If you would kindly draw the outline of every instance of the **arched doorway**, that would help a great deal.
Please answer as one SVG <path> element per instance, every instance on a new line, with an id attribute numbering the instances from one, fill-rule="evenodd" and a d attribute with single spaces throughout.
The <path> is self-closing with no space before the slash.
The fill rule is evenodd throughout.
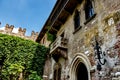
<path id="1" fill-rule="evenodd" d="M 88 72 L 86 67 L 83 63 L 79 63 L 76 70 L 77 80 L 88 80 Z"/>
<path id="2" fill-rule="evenodd" d="M 89 60 L 85 54 L 81 53 L 77 53 L 74 57 L 71 64 L 70 72 L 69 76 L 70 74 L 70 80 L 91 80 L 90 77 L 90 73 L 91 65 Z"/>

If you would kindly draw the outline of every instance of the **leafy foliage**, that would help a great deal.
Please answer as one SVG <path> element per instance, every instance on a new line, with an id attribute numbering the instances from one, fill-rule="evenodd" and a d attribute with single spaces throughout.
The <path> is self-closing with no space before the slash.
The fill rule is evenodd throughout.
<path id="1" fill-rule="evenodd" d="M 52 33 L 47 32 L 47 40 L 52 42 L 56 39 L 56 35 L 50 34 Z"/>
<path id="2" fill-rule="evenodd" d="M 42 80 L 40 76 L 38 76 L 36 71 L 31 71 L 32 74 L 29 75 L 29 80 Z"/>
<path id="3" fill-rule="evenodd" d="M 3 80 L 15 80 L 19 78 L 20 73 L 24 73 L 23 74 L 24 79 L 28 79 L 29 77 L 34 75 L 38 77 L 38 79 L 35 80 L 39 80 L 41 80 L 40 77 L 42 76 L 44 63 L 45 62 L 46 54 L 48 50 L 48 49 L 41 45 L 39 45 L 39 44 L 29 40 L 25 40 L 18 37 L 10 36 L 11 35 L 0 34 L 0 80 L 2 79 Z M 31 79 L 29 79 L 32 80 L 34 80 L 36 79 Z"/>

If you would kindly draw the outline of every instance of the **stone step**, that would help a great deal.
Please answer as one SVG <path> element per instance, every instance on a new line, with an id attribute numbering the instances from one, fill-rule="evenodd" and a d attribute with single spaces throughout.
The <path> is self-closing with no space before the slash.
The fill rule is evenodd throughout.
<path id="1" fill-rule="evenodd" d="M 112 80 L 120 80 L 120 77 L 116 78 L 112 78 Z"/>

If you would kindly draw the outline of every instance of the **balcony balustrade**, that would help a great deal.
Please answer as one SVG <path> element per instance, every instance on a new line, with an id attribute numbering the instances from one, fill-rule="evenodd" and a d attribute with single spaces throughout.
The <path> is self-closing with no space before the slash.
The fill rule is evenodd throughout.
<path id="1" fill-rule="evenodd" d="M 68 40 L 65 38 L 58 36 L 60 37 L 57 37 L 55 41 L 51 44 L 50 51 L 50 52 L 52 55 L 55 51 L 56 53 L 56 49 L 58 51 L 63 50 L 67 50 L 67 46 Z"/>
<path id="2" fill-rule="evenodd" d="M 62 57 L 66 59 L 67 59 L 67 49 L 68 39 L 64 38 L 59 36 L 60 37 L 57 37 L 55 41 L 51 44 L 50 51 L 50 53 L 56 62 L 57 62 L 60 57 Z"/>

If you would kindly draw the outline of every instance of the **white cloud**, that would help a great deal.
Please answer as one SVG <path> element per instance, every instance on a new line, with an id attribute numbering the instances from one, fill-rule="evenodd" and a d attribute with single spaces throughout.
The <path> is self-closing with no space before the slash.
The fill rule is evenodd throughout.
<path id="1" fill-rule="evenodd" d="M 13 33 L 18 33 L 18 29 L 20 28 L 13 28 L 12 34 Z"/>
<path id="2" fill-rule="evenodd" d="M 0 27 L 0 30 L 5 30 L 5 27 Z"/>

